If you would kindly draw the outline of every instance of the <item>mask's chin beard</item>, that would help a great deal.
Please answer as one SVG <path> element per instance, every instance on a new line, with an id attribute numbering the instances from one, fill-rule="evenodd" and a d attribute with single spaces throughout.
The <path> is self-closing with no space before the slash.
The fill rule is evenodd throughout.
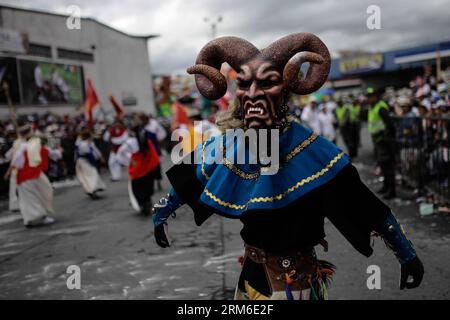
<path id="1" fill-rule="evenodd" d="M 250 118 L 244 120 L 244 124 L 246 129 L 253 129 L 257 130 L 262 129 L 268 129 L 272 126 L 267 123 L 269 120 L 272 124 L 272 120 L 270 119 L 264 120 L 256 118 Z"/>

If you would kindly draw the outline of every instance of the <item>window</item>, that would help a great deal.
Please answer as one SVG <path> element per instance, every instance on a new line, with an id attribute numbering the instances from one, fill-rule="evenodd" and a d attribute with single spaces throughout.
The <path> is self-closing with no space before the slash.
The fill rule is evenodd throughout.
<path id="1" fill-rule="evenodd" d="M 74 50 L 59 48 L 57 50 L 58 58 L 76 60 L 93 62 L 94 60 L 94 56 L 92 53 Z"/>
<path id="2" fill-rule="evenodd" d="M 51 58 L 52 56 L 51 50 L 51 46 L 34 43 L 31 43 L 31 41 L 28 45 L 28 54 L 30 55 L 44 57 Z"/>

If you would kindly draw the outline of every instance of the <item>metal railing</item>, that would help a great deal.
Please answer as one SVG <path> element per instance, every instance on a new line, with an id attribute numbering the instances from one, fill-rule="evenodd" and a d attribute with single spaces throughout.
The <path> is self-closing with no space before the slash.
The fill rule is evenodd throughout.
<path id="1" fill-rule="evenodd" d="M 417 188 L 422 194 L 428 191 L 435 193 L 440 197 L 442 201 L 450 202 L 450 118 L 424 117 L 420 117 L 406 116 L 402 117 L 392 116 L 396 129 L 396 142 L 399 167 L 398 168 L 403 178 L 409 182 L 412 186 Z"/>

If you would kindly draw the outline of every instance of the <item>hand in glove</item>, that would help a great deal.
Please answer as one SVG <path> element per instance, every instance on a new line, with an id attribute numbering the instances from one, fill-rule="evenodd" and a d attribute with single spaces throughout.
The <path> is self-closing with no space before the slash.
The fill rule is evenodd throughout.
<path id="1" fill-rule="evenodd" d="M 386 219 L 375 231 L 381 235 L 386 244 L 395 254 L 401 265 L 400 288 L 401 290 L 405 288 L 410 289 L 418 287 L 422 281 L 424 270 L 422 263 L 418 257 L 416 252 L 412 244 L 407 238 L 394 216 L 391 213 Z M 412 282 L 408 282 L 408 277 L 412 277 Z"/>
<path id="2" fill-rule="evenodd" d="M 162 223 L 161 225 L 155 226 L 154 231 L 155 240 L 158 245 L 163 248 L 170 247 L 170 243 L 168 239 L 167 232 L 167 225 L 166 223 Z"/>
<path id="3" fill-rule="evenodd" d="M 156 242 L 160 247 L 165 248 L 170 246 L 170 243 L 168 239 L 167 220 L 171 215 L 174 219 L 176 217 L 175 210 L 179 208 L 183 203 L 179 197 L 178 197 L 172 188 L 169 193 L 166 197 L 161 198 L 158 203 L 153 206 L 153 211 L 154 233 Z"/>
<path id="4" fill-rule="evenodd" d="M 411 289 L 415 288 L 419 286 L 423 278 L 424 272 L 424 268 L 422 263 L 417 256 L 410 261 L 402 264 L 401 268 L 400 289 L 403 290 L 404 288 Z M 409 276 L 413 277 L 412 278 L 412 282 L 407 281 Z"/>

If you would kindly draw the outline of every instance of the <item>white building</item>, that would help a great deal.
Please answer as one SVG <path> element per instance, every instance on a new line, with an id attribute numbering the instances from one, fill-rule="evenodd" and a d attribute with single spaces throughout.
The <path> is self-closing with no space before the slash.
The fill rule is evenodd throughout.
<path id="1" fill-rule="evenodd" d="M 5 80 L 9 83 L 11 96 L 18 113 L 45 112 L 49 111 L 61 114 L 72 114 L 80 111 L 86 96 L 87 79 L 91 79 L 102 107 L 107 113 L 113 110 L 108 98 L 111 92 L 124 106 L 126 111 L 155 112 L 148 48 L 148 41 L 156 35 L 136 36 L 127 34 L 90 18 L 75 19 L 65 15 L 0 5 L 0 81 Z M 0 116 L 4 117 L 8 113 L 7 102 L 4 92 L 0 88 Z"/>

